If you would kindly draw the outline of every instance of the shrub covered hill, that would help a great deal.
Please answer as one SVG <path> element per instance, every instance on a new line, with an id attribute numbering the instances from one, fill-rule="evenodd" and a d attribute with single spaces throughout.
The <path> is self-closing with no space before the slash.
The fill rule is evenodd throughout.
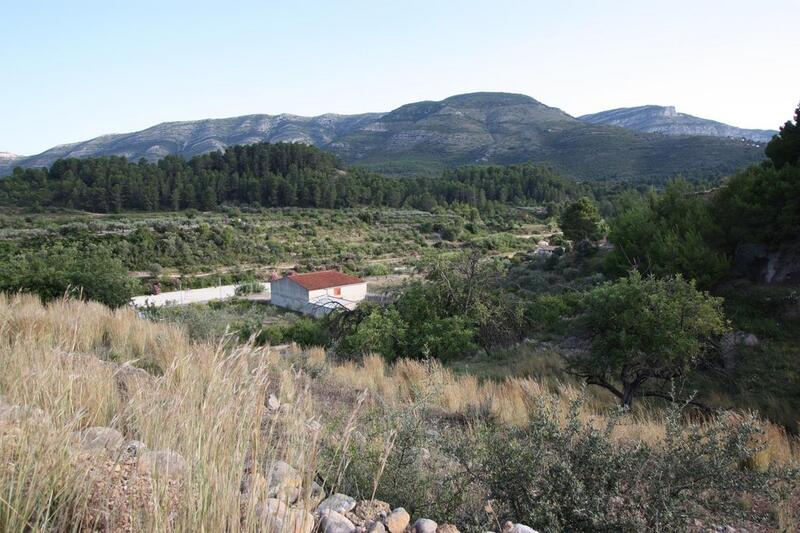
<path id="1" fill-rule="evenodd" d="M 329 114 L 311 118 L 292 115 L 250 115 L 233 118 L 163 123 L 135 133 L 107 135 L 86 141 L 58 146 L 34 156 L 0 158 L 0 175 L 9 174 L 14 166 L 33 167 L 49 166 L 59 159 L 74 157 L 123 156 L 135 161 L 143 157 L 152 161 L 171 155 L 180 155 L 187 158 L 238 144 L 265 142 L 299 142 L 313 145 L 335 153 L 347 163 L 390 174 L 437 174 L 443 169 L 472 164 L 512 164 L 530 162 L 549 164 L 568 176 L 584 179 L 630 178 L 663 179 L 680 173 L 689 178 L 721 176 L 762 159 L 763 145 L 754 141 L 705 136 L 667 136 L 583 121 L 525 95 L 502 93 L 474 93 L 454 96 L 443 100 L 410 103 L 387 113 L 348 115 Z"/>

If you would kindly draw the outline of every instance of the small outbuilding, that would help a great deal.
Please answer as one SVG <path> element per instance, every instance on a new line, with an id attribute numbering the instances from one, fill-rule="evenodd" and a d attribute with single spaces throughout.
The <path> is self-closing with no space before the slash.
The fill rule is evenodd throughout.
<path id="1" fill-rule="evenodd" d="M 363 279 L 336 271 L 330 270 L 301 274 L 293 274 L 271 281 L 271 301 L 274 305 L 294 310 L 312 316 L 321 316 L 338 309 L 354 309 L 358 303 L 366 298 L 367 290 L 367 282 Z"/>

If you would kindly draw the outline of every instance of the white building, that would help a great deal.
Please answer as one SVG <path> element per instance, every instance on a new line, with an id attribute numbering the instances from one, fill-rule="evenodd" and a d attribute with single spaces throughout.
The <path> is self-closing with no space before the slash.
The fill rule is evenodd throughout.
<path id="1" fill-rule="evenodd" d="M 352 309 L 361 301 L 365 299 L 367 292 L 367 282 L 357 277 L 344 274 L 337 271 L 322 271 L 303 274 L 293 274 L 271 282 L 271 302 L 275 305 L 287 308 L 314 316 L 324 315 L 341 308 Z"/>

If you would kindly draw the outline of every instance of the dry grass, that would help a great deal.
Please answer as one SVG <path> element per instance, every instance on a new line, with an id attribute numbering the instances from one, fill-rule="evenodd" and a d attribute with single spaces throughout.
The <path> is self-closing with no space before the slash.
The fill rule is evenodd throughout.
<path id="1" fill-rule="evenodd" d="M 389 366 L 378 355 L 365 358 L 362 364 L 328 362 L 322 349 L 301 350 L 293 347 L 286 354 L 248 345 L 193 343 L 179 329 L 142 320 L 132 310 L 111 310 L 96 304 L 64 300 L 44 306 L 32 296 L 0 296 L 0 531 L 63 531 L 77 528 L 140 531 L 261 531 L 266 527 L 256 510 L 267 499 L 267 485 L 258 481 L 279 459 L 297 467 L 304 479 L 305 499 L 314 474 L 321 469 L 336 486 L 352 458 L 348 456 L 351 439 L 361 438 L 355 429 L 362 404 L 371 400 L 392 404 L 431 405 L 445 416 L 492 416 L 508 424 L 524 424 L 531 409 L 555 398 L 559 416 L 566 418 L 569 401 L 582 393 L 566 383 L 543 385 L 532 379 L 478 380 L 474 376 L 454 374 L 437 363 L 402 360 Z M 110 426 L 120 431 L 127 440 L 141 440 L 151 449 L 170 449 L 184 456 L 189 470 L 184 478 L 170 481 L 136 471 L 132 464 L 104 452 L 88 452 L 76 442 L 75 432 L 93 426 Z M 351 392 L 347 423 L 334 434 L 327 434 L 314 417 L 330 407 L 313 399 L 310 384 Z M 659 443 L 665 431 L 657 416 L 625 415 L 613 433 L 616 439 Z M 787 436 L 777 427 L 766 425 L 763 439 L 769 451 L 765 461 L 784 464 L 798 458 Z M 580 416 L 600 429 L 608 423 L 602 411 L 588 404 Z M 390 432 L 378 443 L 388 456 L 395 442 Z M 319 465 L 322 441 L 332 456 L 325 465 Z M 240 488 L 249 483 L 252 488 L 244 498 Z M 382 466 L 376 470 L 376 485 L 384 471 Z M 267 400 L 273 393 L 281 407 Z"/>
<path id="2" fill-rule="evenodd" d="M 387 402 L 396 404 L 414 402 L 423 399 L 446 414 L 467 417 L 477 414 L 489 415 L 506 424 L 520 426 L 527 423 L 531 411 L 544 403 L 557 405 L 557 414 L 562 420 L 566 419 L 571 402 L 582 394 L 578 388 L 570 384 L 558 383 L 545 385 L 533 379 L 512 377 L 498 380 L 479 380 L 474 376 L 453 373 L 436 362 L 425 362 L 402 359 L 388 366 L 381 357 L 371 355 L 360 364 L 349 361 L 331 366 L 330 377 L 338 383 L 359 390 L 369 390 Z M 611 435 L 616 441 L 644 442 L 650 445 L 657 445 L 664 440 L 666 433 L 663 417 L 658 411 L 643 409 L 622 415 L 612 429 Z M 764 422 L 763 427 L 763 439 L 759 444 L 765 448 L 761 455 L 767 463 L 779 464 L 800 463 L 800 445 L 779 426 Z M 581 420 L 600 430 L 608 426 L 608 404 L 586 402 L 579 416 Z"/>
<path id="3" fill-rule="evenodd" d="M 255 464 L 254 471 L 265 471 L 278 459 L 300 467 L 314 464 L 318 436 L 306 427 L 311 410 L 309 397 L 290 368 L 274 365 L 275 354 L 248 346 L 227 347 L 189 342 L 179 330 L 141 320 L 130 310 L 112 311 L 99 305 L 63 300 L 45 307 L 30 296 L 0 296 L 0 335 L 3 344 L 0 389 L 4 402 L 0 418 L 3 462 L 0 466 L 0 531 L 66 530 L 80 523 L 101 529 L 207 531 L 259 530 L 263 526 L 254 512 L 267 495 L 264 486 L 243 503 L 239 489 L 247 473 L 244 465 Z M 185 481 L 177 484 L 148 476 L 130 477 L 113 456 L 89 454 L 77 444 L 74 432 L 95 425 L 115 427 L 128 439 L 143 441 L 150 449 L 170 449 L 183 455 L 189 467 Z M 267 413 L 266 399 L 271 392 L 288 402 L 276 413 Z M 133 361 L 153 371 L 151 375 L 119 363 Z"/>

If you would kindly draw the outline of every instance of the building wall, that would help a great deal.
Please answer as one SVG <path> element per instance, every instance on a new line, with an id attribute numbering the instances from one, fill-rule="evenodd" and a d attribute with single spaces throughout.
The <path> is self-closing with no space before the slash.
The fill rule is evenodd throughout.
<path id="1" fill-rule="evenodd" d="M 271 300 L 274 305 L 290 309 L 314 316 L 319 316 L 327 314 L 341 306 L 351 309 L 355 308 L 358 303 L 366 298 L 367 288 L 367 282 L 351 285 L 341 286 L 341 295 L 335 296 L 335 287 L 308 291 L 298 284 L 287 279 L 281 279 L 272 282 L 271 293 Z"/>
<path id="2" fill-rule="evenodd" d="M 326 289 L 328 296 L 352 302 L 360 302 L 366 298 L 367 290 L 367 282 L 344 286 L 341 287 L 341 295 L 337 297 L 334 294 L 334 288 Z"/>
<path id="3" fill-rule="evenodd" d="M 277 306 L 303 312 L 309 306 L 309 294 L 307 290 L 298 284 L 289 280 L 284 278 L 271 282 L 271 303 Z"/>

